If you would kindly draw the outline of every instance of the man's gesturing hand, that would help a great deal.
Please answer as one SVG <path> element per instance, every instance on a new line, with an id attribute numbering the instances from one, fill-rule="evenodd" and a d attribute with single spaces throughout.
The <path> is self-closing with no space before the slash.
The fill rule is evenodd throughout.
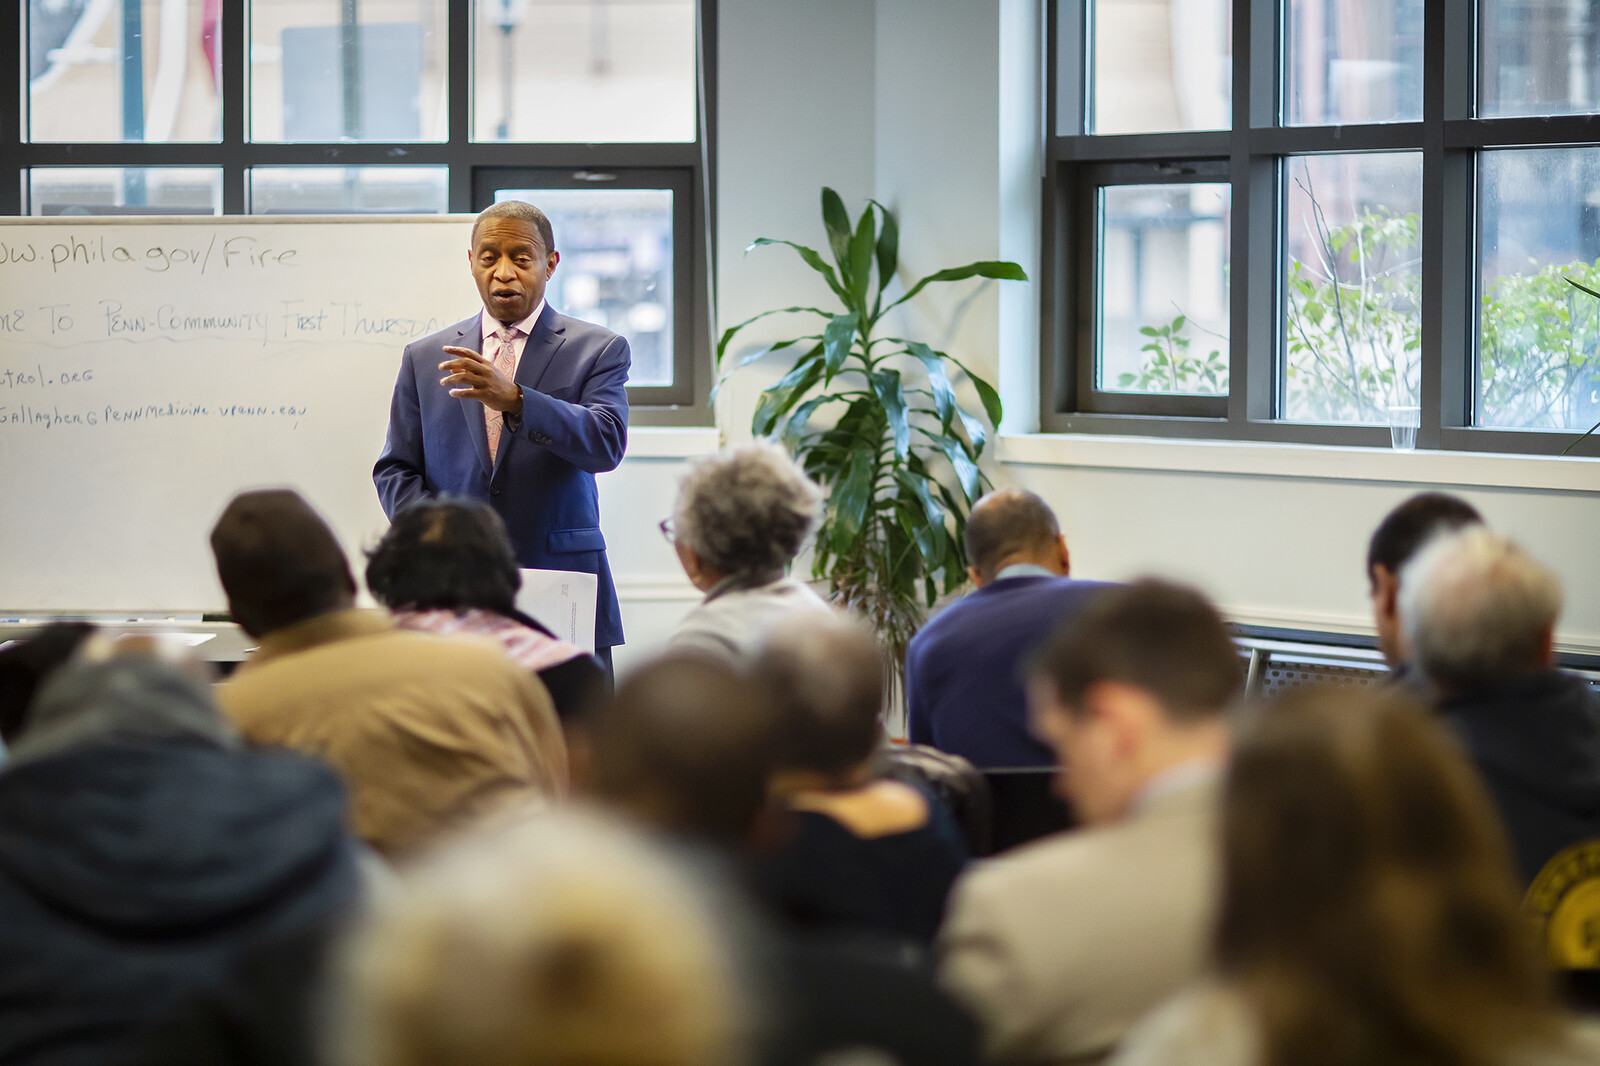
<path id="1" fill-rule="evenodd" d="M 442 351 L 454 357 L 439 364 L 439 369 L 447 373 L 439 383 L 449 388 L 451 396 L 476 400 L 491 409 L 519 416 L 523 405 L 521 389 L 480 354 L 466 348 L 447 346 Z"/>

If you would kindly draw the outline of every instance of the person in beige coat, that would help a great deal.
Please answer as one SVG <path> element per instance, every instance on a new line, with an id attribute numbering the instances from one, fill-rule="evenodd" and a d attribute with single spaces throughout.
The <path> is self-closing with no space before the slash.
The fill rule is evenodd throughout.
<path id="1" fill-rule="evenodd" d="M 257 651 L 218 692 L 219 703 L 246 739 L 254 745 L 286 748 L 319 758 L 339 772 L 350 795 L 351 831 L 390 859 L 408 856 L 450 829 L 566 792 L 567 751 L 549 693 L 488 638 L 439 636 L 401 630 L 386 613 L 353 607 L 355 585 L 342 551 L 324 521 L 293 491 L 243 493 L 230 503 L 211 535 L 219 576 L 236 621 L 261 643 Z"/>
<path id="2" fill-rule="evenodd" d="M 1219 614 L 1200 594 L 1186 588 L 1149 580 L 1106 592 L 1051 637 L 1035 662 L 1028 690 L 1033 724 L 1066 768 L 1057 785 L 1085 828 L 1056 835 L 979 865 L 958 882 L 938 941 L 941 981 L 979 1016 L 989 1057 L 1009 1064 L 1100 1061 L 1143 1014 L 1202 972 L 1216 895 L 1218 782 L 1228 746 L 1224 713 L 1241 688 L 1241 663 Z"/>

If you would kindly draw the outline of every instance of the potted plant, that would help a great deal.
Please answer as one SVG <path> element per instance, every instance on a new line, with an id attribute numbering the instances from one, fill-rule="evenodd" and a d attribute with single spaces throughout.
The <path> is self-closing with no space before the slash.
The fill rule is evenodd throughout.
<path id="1" fill-rule="evenodd" d="M 907 643 L 938 596 L 956 590 L 965 579 L 964 526 L 968 511 L 988 482 L 978 463 L 990 438 L 988 426 L 957 399 L 953 370 L 971 382 L 991 426 L 998 426 L 1003 409 L 996 388 L 955 358 L 923 342 L 878 333 L 885 316 L 932 284 L 979 278 L 1026 281 L 1024 270 L 1012 261 L 981 261 L 932 273 L 910 285 L 895 299 L 885 299 L 898 265 L 898 227 L 893 213 L 871 200 L 854 223 L 834 189 L 822 189 L 821 208 L 832 264 L 813 248 L 790 241 L 759 237 L 745 251 L 768 245 L 788 246 L 825 281 L 840 307 L 793 306 L 766 311 L 724 331 L 717 346 L 717 365 L 723 368 L 731 341 L 749 324 L 775 314 L 801 315 L 814 319 L 815 330 L 746 354 L 722 376 L 772 352 L 796 347 L 802 352 L 784 377 L 761 394 L 751 427 L 758 437 L 778 437 L 828 496 L 815 544 L 813 575 L 827 583 L 836 602 L 865 616 L 883 639 L 900 672 Z"/>

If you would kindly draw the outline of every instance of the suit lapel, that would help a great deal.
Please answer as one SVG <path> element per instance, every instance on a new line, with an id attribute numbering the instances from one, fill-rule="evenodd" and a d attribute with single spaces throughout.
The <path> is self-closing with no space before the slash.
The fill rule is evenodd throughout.
<path id="1" fill-rule="evenodd" d="M 469 439 L 473 442 L 474 452 L 486 478 L 493 473 L 489 456 L 483 404 L 473 399 L 459 398 L 458 402 L 465 420 Z M 454 345 L 482 353 L 483 342 L 480 317 L 476 317 L 458 326 L 458 339 Z"/>
<path id="2" fill-rule="evenodd" d="M 537 390 L 541 379 L 551 364 L 557 351 L 564 342 L 564 325 L 558 324 L 559 315 L 547 304 L 536 321 L 523 350 L 515 376 L 518 385 Z"/>

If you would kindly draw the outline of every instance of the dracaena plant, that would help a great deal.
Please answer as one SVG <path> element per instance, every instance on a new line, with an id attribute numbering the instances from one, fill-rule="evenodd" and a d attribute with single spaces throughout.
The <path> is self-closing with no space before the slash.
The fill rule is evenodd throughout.
<path id="1" fill-rule="evenodd" d="M 827 581 L 836 602 L 859 612 L 874 625 L 898 665 L 927 605 L 965 580 L 963 533 L 967 513 L 988 482 L 978 463 L 990 438 L 985 422 L 959 400 L 955 386 L 962 376 L 971 383 L 991 427 L 999 424 L 1003 406 L 995 388 L 954 357 L 923 342 L 878 332 L 885 316 L 932 285 L 981 278 L 1027 280 L 1023 268 L 1009 261 L 981 261 L 933 272 L 888 299 L 898 264 L 898 226 L 892 213 L 872 200 L 853 223 L 839 194 L 824 187 L 820 203 L 832 264 L 813 248 L 787 240 L 758 238 L 745 251 L 769 245 L 787 246 L 824 279 L 840 307 L 793 306 L 766 311 L 724 331 L 717 346 L 717 363 L 723 369 L 731 341 L 748 325 L 772 315 L 804 316 L 812 321 L 812 331 L 748 352 L 722 376 L 774 351 L 798 349 L 800 354 L 786 376 L 762 393 L 751 423 L 755 436 L 779 438 L 828 496 L 814 546 L 814 577 Z"/>

